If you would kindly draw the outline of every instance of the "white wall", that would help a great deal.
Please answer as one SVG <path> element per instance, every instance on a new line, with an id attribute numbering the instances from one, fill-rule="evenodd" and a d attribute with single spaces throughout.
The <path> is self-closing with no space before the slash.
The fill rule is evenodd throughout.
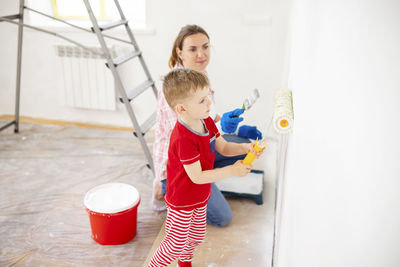
<path id="1" fill-rule="evenodd" d="M 321 1 L 305 0 L 294 3 L 290 86 L 293 90 L 295 114 L 295 126 L 289 148 L 282 222 L 280 226 L 279 254 L 277 267 L 330 267 L 400 267 L 399 243 L 400 239 L 400 161 L 399 153 L 400 116 L 400 3 L 394 0 L 374 1 L 351 0 L 347 1 Z"/>
<path id="2" fill-rule="evenodd" d="M 266 124 L 272 113 L 273 92 L 282 86 L 284 47 L 290 1 L 258 0 L 250 2 L 243 0 L 225 1 L 216 1 L 148 0 L 148 16 L 149 28 L 154 30 L 154 34 L 140 34 L 136 36 L 153 77 L 157 80 L 168 71 L 167 63 L 173 41 L 179 30 L 183 25 L 195 23 L 204 27 L 211 37 L 212 57 L 208 70 L 215 93 L 219 111 L 223 112 L 240 106 L 244 98 L 256 87 L 261 90 L 262 96 L 259 103 L 247 113 L 247 123 L 258 125 L 261 129 Z M 42 118 L 130 126 L 130 122 L 123 106 L 119 106 L 119 111 L 111 112 L 68 108 L 59 104 L 56 79 L 56 61 L 53 45 L 63 43 L 63 41 L 41 33 L 26 29 L 24 35 L 21 108 L 21 115 Z M 0 71 L 0 114 L 14 114 L 14 105 L 16 49 L 17 26 L 2 22 L 0 26 L 0 35 L 2 39 L 0 46 L 0 56 L 2 60 Z M 17 1 L 5 0 L 0 2 L 0 15 L 9 15 L 17 12 L 18 6 Z M 65 34 L 80 41 L 95 44 L 97 40 L 84 33 L 66 32 L 61 31 Z M 260 18 L 265 22 L 261 24 L 250 21 L 255 18 Z"/>

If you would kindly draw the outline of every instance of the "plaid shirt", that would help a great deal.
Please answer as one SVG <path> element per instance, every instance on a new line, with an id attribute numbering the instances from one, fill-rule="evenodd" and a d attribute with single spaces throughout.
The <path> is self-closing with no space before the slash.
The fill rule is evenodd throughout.
<path id="1" fill-rule="evenodd" d="M 155 175 L 158 180 L 163 180 L 167 178 L 166 168 L 168 157 L 168 151 L 171 133 L 176 123 L 177 119 L 177 115 L 170 107 L 166 101 L 164 94 L 162 89 L 158 91 L 157 112 L 157 118 L 155 136 L 155 140 L 153 146 L 153 159 L 155 171 Z M 214 91 L 210 88 L 212 102 L 214 105 Z"/>

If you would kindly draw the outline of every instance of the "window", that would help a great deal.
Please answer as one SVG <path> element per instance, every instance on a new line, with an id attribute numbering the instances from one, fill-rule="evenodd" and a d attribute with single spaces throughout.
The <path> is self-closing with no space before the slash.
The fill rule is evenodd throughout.
<path id="1" fill-rule="evenodd" d="M 31 8 L 59 19 L 65 20 L 73 24 L 84 27 L 88 27 L 92 26 L 84 3 L 82 0 L 29 0 L 27 6 Z M 145 7 L 145 0 L 119 0 L 123 12 L 125 16 L 129 21 L 131 27 L 138 29 L 145 28 L 146 24 Z M 114 0 L 90 0 L 91 7 L 95 15 L 99 21 L 104 23 L 120 19 L 118 11 L 114 3 Z M 64 27 L 68 27 L 61 23 L 30 11 L 28 11 L 29 17 L 29 23 L 36 26 L 53 27 L 63 26 Z"/>

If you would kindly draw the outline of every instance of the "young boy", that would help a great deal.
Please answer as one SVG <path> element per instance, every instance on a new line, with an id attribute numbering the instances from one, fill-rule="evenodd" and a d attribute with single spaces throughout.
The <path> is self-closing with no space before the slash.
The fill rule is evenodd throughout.
<path id="1" fill-rule="evenodd" d="M 178 258 L 178 266 L 191 266 L 194 249 L 203 241 L 206 231 L 206 205 L 210 195 L 210 183 L 231 176 L 245 176 L 251 169 L 251 165 L 245 165 L 238 161 L 232 165 L 217 169 L 213 169 L 215 150 L 226 156 L 232 156 L 244 154 L 251 150 L 254 154 L 253 144 L 245 143 L 239 144 L 226 142 L 220 135 L 214 122 L 209 116 L 211 102 L 209 98 L 209 82 L 207 77 L 200 72 L 189 69 L 174 69 L 165 76 L 163 84 L 164 95 L 169 105 L 178 115 L 178 120 L 171 134 L 168 154 L 167 173 L 167 193 L 165 197 L 168 210 L 166 221 L 166 235 L 151 259 L 150 266 L 154 267 L 166 266 Z"/>

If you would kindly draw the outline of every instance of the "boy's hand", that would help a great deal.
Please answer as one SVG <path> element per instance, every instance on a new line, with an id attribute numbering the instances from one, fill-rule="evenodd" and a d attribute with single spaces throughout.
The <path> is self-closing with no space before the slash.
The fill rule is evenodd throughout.
<path id="1" fill-rule="evenodd" d="M 259 158 L 261 156 L 265 149 L 265 145 L 262 149 L 262 150 L 256 153 L 254 149 L 254 144 L 256 143 L 242 143 L 242 147 L 243 151 L 247 151 L 242 154 L 244 154 L 250 152 L 254 154 L 255 154 L 256 158 Z"/>
<path id="2" fill-rule="evenodd" d="M 265 144 L 264 146 L 260 151 L 255 154 L 255 155 L 257 159 L 261 156 L 264 151 L 266 147 Z"/>
<path id="3" fill-rule="evenodd" d="M 247 165 L 242 163 L 242 160 L 237 160 L 232 166 L 231 164 L 232 176 L 238 176 L 242 177 L 246 175 L 250 172 L 252 165 Z"/>

